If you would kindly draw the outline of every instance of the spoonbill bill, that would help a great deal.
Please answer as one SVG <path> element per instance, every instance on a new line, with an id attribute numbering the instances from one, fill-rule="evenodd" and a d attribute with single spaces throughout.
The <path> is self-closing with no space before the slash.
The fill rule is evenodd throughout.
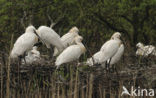
<path id="1" fill-rule="evenodd" d="M 79 33 L 78 35 L 79 29 L 75 26 L 71 28 L 68 33 L 67 33 L 61 37 L 61 41 L 62 41 L 65 48 L 67 48 L 69 46 L 74 44 L 73 41 L 75 37 L 79 35 Z M 54 52 L 53 56 L 57 56 L 59 53 L 56 47 L 54 48 Z"/>
<path id="2" fill-rule="evenodd" d="M 32 49 L 33 46 L 36 42 L 37 44 L 38 38 L 35 33 L 36 30 L 34 26 L 28 26 L 25 31 L 25 33 L 20 36 L 16 41 L 11 52 L 10 57 L 11 58 L 15 59 L 19 58 L 20 59 L 25 57 L 25 53 Z"/>
<path id="3" fill-rule="evenodd" d="M 64 50 L 64 46 L 62 41 L 61 40 L 60 36 L 52 29 L 50 27 L 44 26 L 40 26 L 37 31 L 37 32 L 39 36 L 42 40 L 40 41 L 43 41 L 44 45 L 45 43 L 47 48 L 51 48 L 51 51 L 53 47 L 56 47 L 60 53 L 61 52 Z"/>
<path id="4" fill-rule="evenodd" d="M 72 45 L 66 48 L 57 58 L 55 64 L 57 66 L 57 70 L 58 69 L 60 65 L 66 63 L 74 61 L 79 59 L 79 58 L 82 54 L 86 52 L 86 48 L 85 47 L 82 43 L 83 38 L 81 36 L 77 36 L 77 38 L 76 36 L 74 40 L 76 44 L 77 45 Z"/>

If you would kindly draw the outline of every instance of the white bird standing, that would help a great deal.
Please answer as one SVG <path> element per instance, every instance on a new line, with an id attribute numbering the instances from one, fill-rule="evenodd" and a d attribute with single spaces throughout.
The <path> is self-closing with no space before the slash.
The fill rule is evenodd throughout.
<path id="1" fill-rule="evenodd" d="M 113 34 L 110 40 L 105 43 L 101 48 L 100 51 L 99 51 L 93 55 L 93 57 L 88 59 L 86 64 L 90 66 L 92 66 L 95 64 L 101 64 L 102 67 L 106 66 L 105 65 L 105 63 L 109 63 L 109 65 L 112 65 L 118 62 L 123 54 L 124 52 L 124 46 L 121 41 L 120 39 L 121 35 L 119 32 L 117 32 Z M 94 64 L 93 63 L 94 61 Z"/>
<path id="2" fill-rule="evenodd" d="M 119 32 L 115 32 L 112 36 L 110 40 L 105 43 L 101 48 L 100 51 L 102 51 L 103 55 L 102 53 L 103 57 L 102 55 L 101 58 L 99 60 L 100 64 L 104 63 L 108 60 L 112 58 L 118 51 L 122 43 L 121 39 L 120 41 L 121 35 Z"/>
<path id="3" fill-rule="evenodd" d="M 74 42 L 75 40 L 76 45 L 72 45 L 66 48 L 57 58 L 55 64 L 57 66 L 57 70 L 58 69 L 60 65 L 66 63 L 74 61 L 78 59 L 79 59 L 79 58 L 82 54 L 86 52 L 86 48 L 85 47 L 82 43 L 81 41 L 84 39 L 80 36 L 76 36 L 78 37 L 75 37 Z"/>
<path id="4" fill-rule="evenodd" d="M 75 37 L 79 35 L 79 33 L 78 35 L 79 29 L 78 28 L 74 26 L 74 27 L 71 28 L 68 33 L 67 33 L 61 37 L 61 40 L 65 48 L 67 48 L 69 46 L 74 44 L 73 41 Z M 54 48 L 54 52 L 53 56 L 57 56 L 59 53 L 56 47 Z"/>
<path id="5" fill-rule="evenodd" d="M 152 55 L 156 56 L 156 49 L 153 45 L 149 45 L 145 46 L 140 42 L 136 45 L 137 48 L 136 55 L 143 56 L 148 57 L 146 56 Z"/>
<path id="6" fill-rule="evenodd" d="M 21 59 L 25 54 L 27 52 L 32 49 L 33 46 L 36 42 L 37 44 L 38 38 L 35 33 L 35 29 L 36 30 L 34 26 L 28 26 L 25 31 L 25 33 L 20 36 L 16 41 L 11 52 L 10 57 L 14 59 L 20 58 Z"/>
<path id="7" fill-rule="evenodd" d="M 41 40 L 42 38 L 43 43 L 45 43 L 47 48 L 51 48 L 51 50 L 53 46 L 57 48 L 59 52 L 62 52 L 64 48 L 64 46 L 61 40 L 59 35 L 52 29 L 49 27 L 44 26 L 40 26 L 37 31 L 39 36 L 40 36 Z"/>
<path id="8" fill-rule="evenodd" d="M 34 46 L 32 50 L 28 51 L 28 54 L 25 58 L 27 64 L 32 64 L 34 62 L 39 62 L 41 60 L 40 56 L 40 52 L 38 51 L 36 46 Z M 22 64 L 25 64 L 24 60 L 22 60 Z"/>

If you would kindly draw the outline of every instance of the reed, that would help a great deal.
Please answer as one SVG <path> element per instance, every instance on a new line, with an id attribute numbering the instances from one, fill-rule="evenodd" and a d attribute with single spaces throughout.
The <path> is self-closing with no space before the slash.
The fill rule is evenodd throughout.
<path id="1" fill-rule="evenodd" d="M 4 64 L 0 63 L 1 73 L 1 78 L 0 76 L 1 82 L 1 91 L 0 89 L 1 93 L 0 96 L 1 94 L 1 98 L 3 98 L 3 65 Z"/>
<path id="2" fill-rule="evenodd" d="M 12 68 L 12 66 L 17 66 L 15 65 L 9 64 L 9 58 L 8 60 L 6 73 L 6 77 L 3 70 L 4 65 L 1 64 L 1 97 L 3 98 L 4 96 L 14 98 L 21 98 L 21 96 L 25 97 L 26 98 L 44 98 L 42 97 L 51 98 L 93 98 L 97 96 L 99 98 L 109 98 L 107 97 L 114 98 L 133 98 L 135 97 L 125 96 L 121 96 L 122 88 L 123 85 L 129 87 L 129 82 L 131 82 L 131 86 L 135 86 L 137 82 L 136 80 L 137 78 L 137 73 L 133 73 L 133 77 L 128 75 L 125 77 L 125 73 L 121 74 L 119 72 L 120 76 L 116 75 L 116 73 L 107 73 L 103 73 L 103 69 L 100 74 L 97 74 L 96 70 L 91 69 L 89 68 L 84 70 L 79 67 L 75 68 L 73 64 L 72 66 L 71 64 L 69 72 L 64 73 L 64 70 L 56 71 L 54 69 L 50 70 L 49 69 L 47 70 L 46 66 L 41 65 L 43 66 L 40 68 L 44 68 L 39 70 L 38 66 L 28 66 L 31 68 L 24 72 L 21 71 L 23 71 L 22 67 L 19 67 L 19 73 Z M 61 75 L 62 79 L 59 78 L 59 75 Z M 17 78 L 18 73 L 19 74 L 19 78 Z M 6 85 L 6 89 L 4 85 L 4 83 Z M 6 94 L 4 91 L 2 90 L 6 90 Z M 52 65 L 47 65 L 50 66 L 54 66 Z"/>

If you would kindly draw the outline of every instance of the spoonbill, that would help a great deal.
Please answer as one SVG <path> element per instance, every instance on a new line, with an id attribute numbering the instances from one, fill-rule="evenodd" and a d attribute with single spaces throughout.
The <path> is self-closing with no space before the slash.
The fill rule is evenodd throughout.
<path id="1" fill-rule="evenodd" d="M 100 51 L 102 51 L 103 55 L 102 53 L 103 57 L 102 55 L 101 58 L 99 60 L 100 64 L 101 64 L 105 62 L 109 59 L 110 59 L 116 54 L 122 43 L 121 39 L 120 41 L 121 35 L 119 32 L 115 32 L 112 36 L 110 40 L 105 43 L 104 44 L 101 48 Z"/>
<path id="2" fill-rule="evenodd" d="M 64 48 L 64 46 L 61 40 L 59 35 L 52 29 L 50 27 L 44 26 L 40 26 L 37 31 L 37 32 L 39 36 L 42 40 L 40 41 L 45 41 L 42 43 L 45 43 L 47 48 L 51 48 L 51 51 L 53 46 L 57 48 L 59 52 L 62 52 Z"/>
<path id="3" fill-rule="evenodd" d="M 61 37 L 61 41 L 62 41 L 65 48 L 67 48 L 69 46 L 74 44 L 73 41 L 74 38 L 79 35 L 79 33 L 78 35 L 79 29 L 75 26 L 71 28 L 68 33 L 67 33 Z M 53 56 L 57 56 L 59 53 L 56 47 L 54 48 L 54 52 Z"/>
<path id="4" fill-rule="evenodd" d="M 28 51 L 28 54 L 25 58 L 27 64 L 32 64 L 34 62 L 39 62 L 41 60 L 40 56 L 40 52 L 38 51 L 36 46 L 34 46 L 32 50 Z M 22 60 L 22 64 L 25 64 L 24 60 Z"/>
<path id="5" fill-rule="evenodd" d="M 148 57 L 146 56 L 152 55 L 156 56 L 156 48 L 152 45 L 143 46 L 145 45 L 140 42 L 139 43 L 138 42 L 136 46 L 137 48 L 136 55 L 143 56 Z"/>
<path id="6" fill-rule="evenodd" d="M 72 45 L 66 48 L 57 58 L 55 64 L 57 66 L 57 70 L 58 69 L 60 65 L 66 63 L 74 61 L 78 59 L 79 59 L 79 58 L 82 54 L 86 52 L 86 48 L 85 47 L 82 43 L 83 38 L 81 36 L 77 36 L 77 38 L 76 36 L 74 40 L 76 44 L 77 45 Z"/>
<path id="7" fill-rule="evenodd" d="M 102 67 L 104 67 L 106 62 L 106 64 L 109 63 L 107 64 L 112 65 L 118 62 L 123 54 L 124 52 L 124 44 L 123 46 L 121 39 L 120 41 L 121 34 L 119 32 L 115 32 L 112 36 L 110 40 L 105 43 L 104 44 L 101 48 L 100 51 L 99 51 L 92 56 L 92 58 L 87 59 L 86 65 L 87 64 L 90 66 L 92 66 L 95 64 L 101 64 Z M 94 62 L 94 64 L 92 63 Z"/>
<path id="8" fill-rule="evenodd" d="M 25 31 L 25 33 L 20 36 L 16 41 L 11 52 L 10 57 L 10 58 L 15 59 L 20 58 L 18 59 L 22 60 L 20 59 L 25 57 L 25 53 L 32 49 L 33 46 L 36 42 L 37 44 L 38 38 L 35 33 L 36 30 L 34 26 L 28 26 Z"/>

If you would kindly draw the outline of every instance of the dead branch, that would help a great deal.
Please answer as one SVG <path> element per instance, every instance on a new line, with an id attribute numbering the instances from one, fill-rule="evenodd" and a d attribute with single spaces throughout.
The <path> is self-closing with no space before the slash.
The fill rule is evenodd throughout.
<path id="1" fill-rule="evenodd" d="M 64 11 L 63 15 L 59 15 L 61 16 L 59 17 L 55 20 L 55 23 L 49 14 L 49 7 L 47 10 L 47 16 L 51 23 L 50 26 L 50 28 L 52 28 L 57 24 L 62 21 L 62 20 L 64 17 L 66 13 L 66 11 Z"/>

